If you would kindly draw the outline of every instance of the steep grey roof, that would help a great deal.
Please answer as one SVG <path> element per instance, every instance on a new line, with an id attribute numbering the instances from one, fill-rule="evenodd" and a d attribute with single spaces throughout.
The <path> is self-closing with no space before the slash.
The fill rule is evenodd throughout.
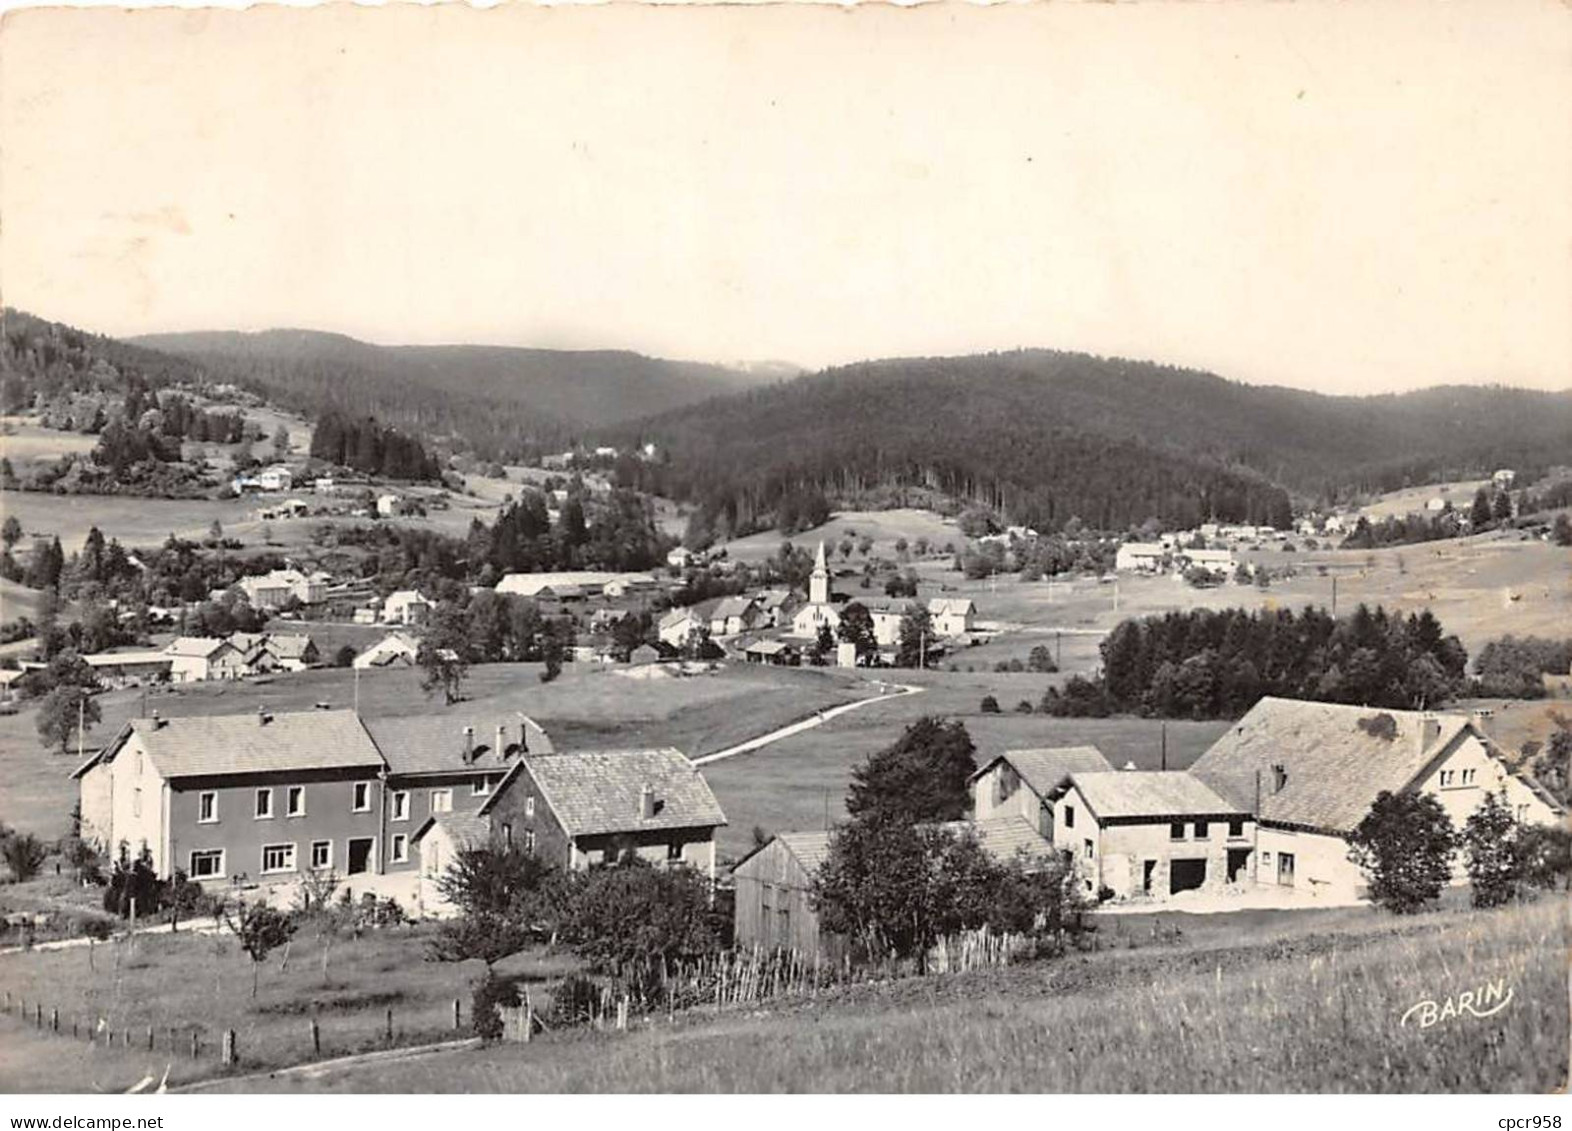
<path id="1" fill-rule="evenodd" d="M 1108 771 L 1072 774 L 1070 779 L 1097 818 L 1150 817 L 1243 813 L 1248 811 L 1236 807 L 1189 773 L 1181 771 Z"/>
<path id="2" fill-rule="evenodd" d="M 578 752 L 526 757 L 525 765 L 569 837 L 659 829 L 721 826 L 727 822 L 723 812 L 700 772 L 679 750 L 665 749 Z M 641 817 L 641 791 L 647 785 L 653 788 L 658 811 L 650 818 Z"/>
<path id="3" fill-rule="evenodd" d="M 361 768 L 373 773 L 384 767 L 382 759 L 356 714 L 350 710 L 289 712 L 270 715 L 266 723 L 258 713 L 163 719 L 132 719 L 121 733 L 126 739 L 133 733 L 140 739 L 155 768 L 165 779 L 225 774 Z M 118 739 L 105 749 L 112 758 L 123 743 Z"/>
<path id="4" fill-rule="evenodd" d="M 488 819 L 474 813 L 447 812 L 432 815 L 425 820 L 410 840 L 416 844 L 425 837 L 433 827 L 441 827 L 455 844 L 462 846 L 486 844 L 490 837 L 490 825 Z"/>
<path id="5" fill-rule="evenodd" d="M 1070 747 L 1033 748 L 1005 751 L 987 763 L 972 776 L 974 782 L 1001 760 L 1008 761 L 1027 785 L 1039 796 L 1046 797 L 1072 774 L 1112 771 L 1113 767 L 1095 746 L 1086 745 Z"/>
<path id="6" fill-rule="evenodd" d="M 365 725 L 393 774 L 460 773 L 508 769 L 516 762 L 519 744 L 526 724 L 517 714 L 477 716 L 453 715 L 367 719 Z M 527 737 L 531 753 L 543 753 L 541 741 L 545 734 L 534 726 Z M 471 739 L 474 760 L 468 763 L 464 762 L 465 726 L 474 727 Z M 504 751 L 498 752 L 496 733 L 498 726 L 504 727 Z M 513 747 L 513 757 L 501 756 Z"/>
<path id="7" fill-rule="evenodd" d="M 801 831 L 778 834 L 778 838 L 811 876 L 828 858 L 832 833 L 827 831 Z"/>
<path id="8" fill-rule="evenodd" d="M 1253 809 L 1257 772 L 1261 777 L 1260 819 L 1344 832 L 1357 826 L 1381 791 L 1400 791 L 1472 725 L 1465 716 L 1452 715 L 1431 716 L 1431 735 L 1424 734 L 1426 717 L 1423 713 L 1266 697 L 1190 766 L 1190 772 L 1241 807 Z M 1390 740 L 1359 725 L 1380 715 L 1391 716 L 1396 732 Z M 1275 789 L 1275 766 L 1283 767 L 1287 779 L 1280 790 Z"/>
<path id="9" fill-rule="evenodd" d="M 265 639 L 265 647 L 280 659 L 302 659 L 313 645 L 311 636 L 303 634 L 270 634 Z"/>
<path id="10" fill-rule="evenodd" d="M 229 644 L 225 639 L 211 637 L 177 637 L 163 651 L 172 656 L 195 657 L 206 657 Z"/>
<path id="11" fill-rule="evenodd" d="M 711 619 L 722 619 L 745 616 L 752 608 L 754 603 L 751 598 L 740 596 L 732 596 L 721 599 L 711 615 Z"/>
<path id="12" fill-rule="evenodd" d="M 1001 863 L 1008 863 L 1014 859 L 1018 851 L 1024 849 L 1029 856 L 1054 856 L 1055 848 L 1028 819 L 1018 814 L 1008 816 L 983 820 L 964 820 L 945 823 L 942 827 L 955 834 L 973 833 L 982 849 Z"/>

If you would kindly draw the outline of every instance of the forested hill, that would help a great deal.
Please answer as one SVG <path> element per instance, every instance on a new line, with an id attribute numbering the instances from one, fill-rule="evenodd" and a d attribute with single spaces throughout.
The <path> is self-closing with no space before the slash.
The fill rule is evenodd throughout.
<path id="1" fill-rule="evenodd" d="M 1288 488 L 1312 496 L 1381 489 L 1506 466 L 1527 470 L 1572 460 L 1572 394 L 1475 387 L 1441 388 L 1400 396 L 1349 398 L 1234 383 L 1207 373 L 1043 350 L 957 358 L 889 360 L 843 367 L 662 415 L 615 431 L 614 439 L 652 439 L 670 453 L 669 464 L 646 471 L 662 493 L 701 503 L 729 529 L 759 525 L 785 495 L 810 487 L 842 496 L 883 486 L 925 486 L 999 508 L 1016 521 L 1055 528 L 1073 515 L 1101 527 L 1121 528 L 1154 517 L 1173 524 L 1206 517 L 1268 523 L 1286 515 Z"/>
<path id="2" fill-rule="evenodd" d="M 272 400 L 313 416 L 330 404 L 352 414 L 367 413 L 421 435 L 455 435 L 487 457 L 522 456 L 566 444 L 588 430 L 659 413 L 776 379 L 774 369 L 753 372 L 706 364 L 656 359 L 625 351 L 569 351 L 485 346 L 378 346 L 337 334 L 299 330 L 271 330 L 258 333 L 218 332 L 148 335 L 133 341 L 199 363 L 212 379 L 232 382 L 264 393 Z"/>

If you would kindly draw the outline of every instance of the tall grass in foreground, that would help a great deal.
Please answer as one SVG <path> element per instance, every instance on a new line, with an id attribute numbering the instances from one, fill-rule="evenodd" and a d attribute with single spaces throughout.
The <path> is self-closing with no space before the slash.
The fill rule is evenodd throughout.
<path id="1" fill-rule="evenodd" d="M 824 1005 L 775 1016 L 723 1016 L 707 1026 L 616 1036 L 591 1051 L 579 1042 L 499 1050 L 427 1070 L 407 1065 L 398 1080 L 351 1079 L 348 1086 L 446 1090 L 636 1091 L 861 1091 L 1544 1092 L 1564 1085 L 1568 1046 L 1567 924 L 1565 903 L 1547 899 L 1493 913 L 1441 913 L 1435 931 L 1401 930 L 1351 941 L 1345 949 L 1264 947 L 1259 957 L 1206 970 L 1202 961 L 1160 983 L 1130 984 L 1116 992 L 1091 987 L 1035 997 L 1021 984 L 1009 995 L 981 987 L 973 1000 L 919 1005 Z M 1417 1001 L 1444 1000 L 1498 979 L 1513 991 L 1511 1003 L 1490 1018 L 1456 1017 L 1423 1030 L 1399 1021 Z M 1159 967 L 1151 955 L 1133 952 L 1106 960 Z"/>

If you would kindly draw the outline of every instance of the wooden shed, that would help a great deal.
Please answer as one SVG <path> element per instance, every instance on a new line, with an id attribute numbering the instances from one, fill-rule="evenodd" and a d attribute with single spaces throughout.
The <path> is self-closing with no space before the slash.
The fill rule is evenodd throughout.
<path id="1" fill-rule="evenodd" d="M 811 879 L 828 856 L 831 834 L 826 831 L 781 833 L 740 861 L 732 871 L 735 887 L 734 932 L 738 946 L 793 950 L 805 957 L 819 956 L 838 961 L 839 949 L 835 936 L 821 937 L 818 916 L 810 902 Z"/>

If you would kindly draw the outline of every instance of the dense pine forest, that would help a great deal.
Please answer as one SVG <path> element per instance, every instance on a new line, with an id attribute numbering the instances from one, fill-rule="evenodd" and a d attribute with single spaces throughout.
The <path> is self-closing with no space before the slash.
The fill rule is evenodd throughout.
<path id="1" fill-rule="evenodd" d="M 782 503 L 819 489 L 838 499 L 889 489 L 928 489 L 999 510 L 1014 521 L 1056 530 L 1073 517 L 1099 529 L 1125 529 L 1151 518 L 1180 527 L 1204 518 L 1278 525 L 1288 520 L 1289 490 L 1334 502 L 1354 491 L 1375 491 L 1508 465 L 1527 473 L 1567 459 L 1572 426 L 1572 395 L 1491 388 L 1434 389 L 1402 396 L 1336 398 L 1285 389 L 1241 385 L 1209 374 L 1149 364 L 1044 350 L 963 358 L 892 360 L 849 366 L 654 418 L 618 434 L 622 444 L 651 439 L 668 453 L 665 462 L 628 473 L 657 492 L 700 504 L 705 523 L 724 533 L 770 526 Z"/>
<path id="2" fill-rule="evenodd" d="M 1240 609 L 1176 612 L 1121 622 L 1101 645 L 1102 669 L 1094 679 L 1072 678 L 1062 692 L 1052 688 L 1042 703 L 1045 712 L 1058 715 L 1105 715 L 1125 712 L 1198 719 L 1239 717 L 1263 695 L 1403 709 L 1434 707 L 1456 696 L 1466 687 L 1467 652 L 1456 636 L 1447 634 L 1429 610 L 1405 617 L 1360 605 L 1351 615 L 1335 619 L 1321 609 L 1258 611 Z"/>

